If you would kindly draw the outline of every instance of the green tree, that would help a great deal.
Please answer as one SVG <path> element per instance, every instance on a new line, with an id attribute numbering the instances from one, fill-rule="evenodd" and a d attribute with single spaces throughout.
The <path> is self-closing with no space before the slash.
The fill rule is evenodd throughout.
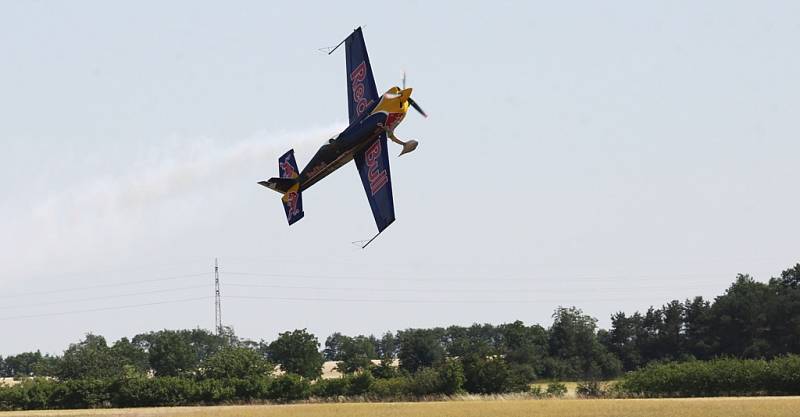
<path id="1" fill-rule="evenodd" d="M 377 342 L 376 347 L 376 352 L 381 360 L 391 360 L 397 357 L 399 347 L 397 339 L 393 332 L 385 332 Z"/>
<path id="2" fill-rule="evenodd" d="M 51 373 L 40 374 L 36 372 L 42 369 L 37 369 L 37 365 L 39 365 L 44 361 L 49 361 L 50 364 L 57 359 L 47 355 L 42 355 L 40 351 L 34 352 L 25 352 L 15 355 L 7 356 L 3 362 L 3 373 L 6 377 L 27 376 L 50 376 L 53 374 Z"/>
<path id="3" fill-rule="evenodd" d="M 341 362 L 337 365 L 337 369 L 344 373 L 353 373 L 366 370 L 372 365 L 371 360 L 377 357 L 375 350 L 375 344 L 373 339 L 362 335 L 354 337 L 343 337 L 338 356 Z"/>
<path id="4" fill-rule="evenodd" d="M 121 374 L 124 364 L 107 344 L 104 337 L 88 333 L 82 341 L 71 344 L 65 352 L 58 365 L 57 376 L 63 380 L 78 379 L 93 379 L 108 378 Z"/>
<path id="5" fill-rule="evenodd" d="M 111 348 L 112 354 L 124 364 L 129 366 L 136 371 L 140 373 L 146 373 L 150 368 L 147 352 L 139 346 L 131 342 L 127 337 L 123 337 L 114 343 Z"/>
<path id="6" fill-rule="evenodd" d="M 305 329 L 288 332 L 280 333 L 278 338 L 268 345 L 268 355 L 269 359 L 280 365 L 284 372 L 297 374 L 310 379 L 317 379 L 321 374 L 321 369 L 324 359 L 323 355 L 318 351 L 320 345 L 316 336 L 307 332 Z"/>
<path id="7" fill-rule="evenodd" d="M 548 350 L 548 338 L 546 330 L 538 325 L 526 326 L 520 320 L 497 327 L 501 335 L 502 345 L 501 351 L 505 360 L 510 366 L 515 377 L 528 383 L 544 373 L 544 363 Z"/>
<path id="8" fill-rule="evenodd" d="M 712 319 L 711 304 L 699 296 L 691 300 L 687 299 L 684 303 L 684 350 L 690 355 L 698 359 L 710 359 L 712 354 L 717 349 L 711 334 Z"/>
<path id="9" fill-rule="evenodd" d="M 596 334 L 596 319 L 584 314 L 581 310 L 574 307 L 568 308 L 558 307 L 553 315 L 554 321 L 549 331 L 549 354 L 558 362 L 558 366 L 551 376 L 559 378 L 591 378 L 616 376 L 620 372 L 621 363 L 600 344 Z"/>
<path id="10" fill-rule="evenodd" d="M 770 315 L 766 309 L 777 304 L 777 297 L 775 293 L 768 285 L 756 281 L 748 275 L 739 274 L 736 280 L 727 290 L 725 294 L 716 298 L 712 308 L 714 335 L 719 347 L 718 354 L 751 358 L 756 358 L 768 356 L 772 353 L 769 341 Z"/>
<path id="11" fill-rule="evenodd" d="M 626 316 L 625 312 L 617 312 L 611 316 L 611 329 L 606 340 L 606 347 L 620 359 L 625 370 L 630 370 L 637 369 L 642 363 L 641 353 L 637 341 L 637 336 L 640 332 L 641 322 L 641 316 L 637 313 L 631 317 Z"/>
<path id="12" fill-rule="evenodd" d="M 774 304 L 766 308 L 766 312 L 769 316 L 770 328 L 765 332 L 770 342 L 770 354 L 773 356 L 786 353 L 795 353 L 800 352 L 800 307 L 800 263 L 782 272 L 779 278 L 772 278 L 768 286 L 774 291 L 776 299 Z"/>
<path id="13" fill-rule="evenodd" d="M 484 394 L 510 392 L 514 387 L 510 366 L 500 357 L 485 357 L 473 353 L 461 358 L 465 379 L 464 388 L 471 393 L 480 393 Z"/>
<path id="14" fill-rule="evenodd" d="M 209 378 L 221 379 L 238 378 L 242 379 L 252 377 L 256 377 L 268 375 L 273 371 L 273 366 L 261 354 L 254 350 L 242 347 L 225 347 L 214 354 L 203 363 L 202 368 L 204 377 Z"/>
<path id="15" fill-rule="evenodd" d="M 400 368 L 412 373 L 422 368 L 435 366 L 441 364 L 445 356 L 445 352 L 441 342 L 441 338 L 442 332 L 437 329 L 409 329 L 398 332 L 399 350 L 398 357 L 400 361 Z"/>
<path id="16" fill-rule="evenodd" d="M 148 355 L 148 360 L 156 376 L 179 376 L 190 375 L 196 371 L 200 362 L 198 356 L 189 339 L 179 332 L 174 331 L 164 330 L 156 333 L 152 333 L 147 337 Z"/>
<path id="17" fill-rule="evenodd" d="M 464 370 L 461 362 L 454 359 L 447 359 L 443 364 L 439 366 L 437 370 L 439 378 L 439 392 L 448 395 L 453 395 L 462 392 L 465 382 Z"/>
<path id="18" fill-rule="evenodd" d="M 323 349 L 323 353 L 325 360 L 330 361 L 337 361 L 341 360 L 341 350 L 345 340 L 350 338 L 338 332 L 336 332 L 326 338 L 325 344 L 325 348 Z"/>

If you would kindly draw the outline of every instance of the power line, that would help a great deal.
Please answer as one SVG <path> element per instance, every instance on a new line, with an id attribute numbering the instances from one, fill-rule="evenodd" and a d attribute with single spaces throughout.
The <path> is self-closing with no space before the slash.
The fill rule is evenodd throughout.
<path id="1" fill-rule="evenodd" d="M 598 288 L 543 289 L 539 288 L 500 289 L 494 288 L 489 289 L 461 288 L 376 288 L 354 287 L 330 287 L 286 285 L 254 284 L 226 283 L 227 287 L 258 288 L 289 289 L 312 290 L 335 291 L 363 291 L 386 292 L 437 292 L 460 293 L 513 293 L 515 294 L 525 292 L 547 293 L 578 292 L 582 291 L 587 292 L 617 291 L 636 290 L 663 290 L 672 289 L 675 287 L 657 286 L 636 286 L 609 288 L 608 287 Z M 701 288 L 695 285 L 694 288 Z M 684 285 L 681 289 L 686 289 Z"/>
<path id="2" fill-rule="evenodd" d="M 67 311 L 55 313 L 49 313 L 3 317 L 0 318 L 0 321 L 5 321 L 17 319 L 21 319 L 45 317 L 57 316 L 93 312 L 117 310 L 150 306 L 167 304 L 171 304 L 209 299 L 208 295 L 203 297 L 198 297 L 164 301 L 120 306 L 99 308 Z"/>
<path id="3" fill-rule="evenodd" d="M 126 297 L 132 296 L 156 294 L 181 291 L 185 290 L 203 288 L 207 288 L 206 284 L 205 285 L 190 286 L 166 289 L 117 294 L 85 298 L 50 302 L 36 302 L 34 306 L 65 304 L 88 301 L 92 301 Z M 32 305 L 30 302 L 25 304 L 7 305 L 0 305 L 0 310 L 10 309 L 22 307 L 30 308 Z"/>
<path id="4" fill-rule="evenodd" d="M 329 298 L 307 297 L 282 297 L 260 296 L 225 296 L 225 298 L 240 299 L 262 300 L 285 301 L 331 302 L 349 302 L 376 303 L 424 304 L 522 304 L 541 303 L 542 299 L 516 300 L 435 300 L 392 299 L 352 298 Z M 629 300 L 631 297 L 611 299 L 611 298 L 604 299 L 592 298 L 593 301 L 622 301 Z"/>
<path id="5" fill-rule="evenodd" d="M 692 274 L 666 274 L 662 276 L 646 275 L 639 275 L 577 276 L 555 277 L 551 276 L 543 277 L 496 277 L 486 274 L 482 277 L 451 277 L 435 276 L 427 278 L 405 277 L 388 277 L 372 276 L 341 276 L 318 274 L 287 274 L 265 273 L 235 272 L 225 272 L 230 275 L 272 278 L 294 278 L 309 279 L 342 280 L 383 281 L 407 281 L 430 282 L 479 282 L 502 281 L 527 281 L 531 282 L 557 279 L 562 281 L 566 280 L 583 281 L 611 281 L 654 278 L 659 278 L 673 280 L 677 278 L 689 278 L 693 280 L 716 280 L 723 276 L 716 277 L 711 274 L 700 273 Z"/>
<path id="6" fill-rule="evenodd" d="M 38 295 L 55 294 L 65 292 L 73 292 L 91 289 L 106 288 L 135 285 L 143 283 L 157 282 L 181 279 L 201 276 L 209 274 L 207 272 L 201 273 L 189 274 L 150 279 L 131 281 L 124 281 L 115 283 L 91 285 L 91 286 L 74 287 L 61 289 L 51 290 L 34 291 L 0 295 L 0 298 L 11 298 L 30 295 Z"/>

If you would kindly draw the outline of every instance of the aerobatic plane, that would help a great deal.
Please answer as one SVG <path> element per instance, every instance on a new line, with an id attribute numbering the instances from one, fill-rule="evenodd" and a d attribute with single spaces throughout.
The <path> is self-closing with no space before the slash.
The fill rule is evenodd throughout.
<path id="1" fill-rule="evenodd" d="M 343 41 L 331 50 L 329 55 L 344 43 L 346 52 L 346 68 L 349 116 L 349 126 L 340 133 L 329 140 L 319 149 L 304 169 L 300 171 L 294 157 L 294 149 L 290 150 L 278 159 L 279 176 L 258 183 L 282 194 L 282 201 L 289 226 L 303 218 L 302 192 L 350 161 L 354 160 L 362 181 L 379 233 L 367 242 L 363 248 L 395 220 L 387 142 L 387 138 L 403 146 L 400 155 L 416 150 L 418 142 L 414 140 L 402 141 L 395 136 L 394 130 L 404 119 L 410 106 L 426 117 L 425 113 L 411 97 L 412 88 L 405 88 L 405 75 L 402 88 L 395 86 L 382 95 L 378 95 L 361 28 L 359 27 Z"/>

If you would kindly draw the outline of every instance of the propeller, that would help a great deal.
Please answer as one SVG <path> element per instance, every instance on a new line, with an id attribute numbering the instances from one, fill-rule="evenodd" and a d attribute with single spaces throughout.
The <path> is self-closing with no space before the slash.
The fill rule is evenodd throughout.
<path id="1" fill-rule="evenodd" d="M 409 97 L 408 100 L 409 104 L 425 118 L 429 117 L 427 115 L 422 109 L 413 99 Z M 405 90 L 406 86 L 406 74 L 404 70 L 402 73 L 402 89 Z"/>
<path id="2" fill-rule="evenodd" d="M 428 117 L 427 115 L 422 109 L 413 99 L 409 97 L 408 100 L 409 104 L 424 117 L 426 118 Z"/>

